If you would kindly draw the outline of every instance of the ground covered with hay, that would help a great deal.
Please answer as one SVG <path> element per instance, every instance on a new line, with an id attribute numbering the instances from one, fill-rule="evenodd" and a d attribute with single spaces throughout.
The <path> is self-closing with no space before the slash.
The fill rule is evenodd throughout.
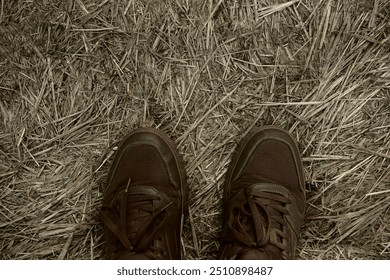
<path id="1" fill-rule="evenodd" d="M 289 130 L 297 139 L 304 160 L 307 196 L 307 211 L 297 251 L 298 259 L 389 259 L 390 253 L 390 0 L 303 0 L 299 1 L 267 0 L 175 0 L 165 1 L 133 0 L 42 0 L 38 1 L 1 1 L 0 12 L 0 259 L 101 259 L 104 240 L 102 227 L 96 219 L 102 197 L 105 177 L 117 143 L 133 129 L 142 126 L 160 127 L 174 139 L 185 160 L 190 186 L 190 210 L 182 242 L 186 259 L 213 259 L 216 255 L 222 218 L 221 203 L 224 175 L 233 151 L 241 137 L 254 126 L 277 125 Z"/>

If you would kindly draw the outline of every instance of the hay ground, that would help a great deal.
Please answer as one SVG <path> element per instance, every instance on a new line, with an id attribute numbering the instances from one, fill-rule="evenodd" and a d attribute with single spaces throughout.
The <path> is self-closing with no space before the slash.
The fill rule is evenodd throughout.
<path id="1" fill-rule="evenodd" d="M 160 127 L 175 140 L 185 160 L 190 186 L 190 215 L 186 221 L 183 241 L 186 259 L 213 259 L 216 255 L 221 224 L 221 201 L 224 176 L 233 151 L 241 137 L 253 127 L 272 124 L 288 129 L 298 139 L 304 162 L 307 194 L 307 212 L 297 252 L 299 259 L 390 259 L 390 249 L 390 0 L 303 0 L 299 1 L 243 0 L 175 0 L 165 1 L 133 0 L 70 0 L 10 1 L 1 0 L 0 11 L 0 259 L 101 259 L 104 241 L 102 227 L 95 219 L 103 194 L 103 185 L 116 145 L 132 129 L 142 126 Z"/>

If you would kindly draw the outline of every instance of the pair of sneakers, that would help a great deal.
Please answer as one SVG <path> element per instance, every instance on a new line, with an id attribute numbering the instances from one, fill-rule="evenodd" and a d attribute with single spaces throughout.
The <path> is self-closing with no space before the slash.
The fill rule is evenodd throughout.
<path id="1" fill-rule="evenodd" d="M 181 259 L 181 237 L 184 219 L 188 209 L 188 187 L 186 173 L 180 156 L 174 143 L 163 131 L 151 128 L 139 128 L 129 134 L 119 146 L 109 171 L 102 207 L 100 212 L 106 235 L 105 254 L 106 259 Z M 289 133 L 279 128 L 270 126 L 255 129 L 243 138 L 237 148 L 226 175 L 224 187 L 224 222 L 218 259 L 293 259 L 297 241 L 304 214 L 305 202 L 303 168 L 296 142 Z"/>

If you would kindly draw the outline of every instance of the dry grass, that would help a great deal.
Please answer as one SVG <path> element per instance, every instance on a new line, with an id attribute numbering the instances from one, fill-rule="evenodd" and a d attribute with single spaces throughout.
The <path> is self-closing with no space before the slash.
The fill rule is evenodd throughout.
<path id="1" fill-rule="evenodd" d="M 102 196 L 102 186 L 117 143 L 131 130 L 140 126 L 159 127 L 170 134 L 183 153 L 190 180 L 190 215 L 185 225 L 184 245 L 186 259 L 214 258 L 218 248 L 217 240 L 221 224 L 221 188 L 228 163 L 238 140 L 254 126 L 273 124 L 289 129 L 298 139 L 304 160 L 307 183 L 308 208 L 298 250 L 298 259 L 390 259 L 390 64 L 390 2 L 386 0 L 305 0 L 297 1 L 245 0 L 177 0 L 165 1 L 133 0 L 71 0 L 11 1 L 1 0 L 0 11 L 0 259 L 100 259 L 102 251 L 102 229 L 95 218 Z"/>

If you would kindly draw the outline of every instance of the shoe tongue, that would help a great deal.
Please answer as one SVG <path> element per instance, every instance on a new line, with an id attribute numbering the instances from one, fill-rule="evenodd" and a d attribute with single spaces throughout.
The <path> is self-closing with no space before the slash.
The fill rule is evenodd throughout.
<path id="1" fill-rule="evenodd" d="M 241 260 L 280 260 L 284 259 L 284 258 L 281 253 L 277 250 L 277 248 L 271 245 L 269 245 L 265 248 L 252 248 L 244 251 L 239 254 L 236 259 Z"/>
<path id="2" fill-rule="evenodd" d="M 129 240 L 132 244 L 136 244 L 139 240 L 136 240 L 144 236 L 140 236 L 140 230 L 144 231 L 152 220 L 153 218 L 153 214 L 159 211 L 165 207 L 170 203 L 169 199 L 162 194 L 158 192 L 156 188 L 151 186 L 131 186 L 128 192 L 130 196 L 140 196 L 141 198 L 145 195 L 155 195 L 159 197 L 159 200 L 143 200 L 135 202 L 128 202 L 126 217 L 126 222 L 127 232 Z M 151 234 L 148 232 L 143 232 L 143 235 Z"/>
<path id="3" fill-rule="evenodd" d="M 237 259 L 242 260 L 267 260 L 271 259 L 270 255 L 266 252 L 260 249 L 249 249 L 237 256 Z"/>
<path id="4" fill-rule="evenodd" d="M 127 211 L 127 230 L 129 241 L 133 244 L 134 244 L 139 240 L 136 240 L 138 234 L 139 237 L 139 229 L 145 226 L 145 224 L 150 222 L 149 221 L 153 218 L 151 214 L 145 211 L 137 209 L 132 209 Z"/>
<path id="5" fill-rule="evenodd" d="M 246 232 L 251 238 L 253 242 L 259 241 L 265 238 L 267 238 L 268 224 L 269 217 L 268 216 L 267 207 L 263 207 L 261 202 L 259 205 L 258 202 L 256 204 L 254 196 L 253 198 L 252 195 L 256 194 L 254 193 L 251 186 L 237 193 L 230 201 L 231 209 L 242 209 L 238 214 L 236 222 L 234 226 L 239 228 Z M 255 229 L 255 223 L 261 225 L 261 229 Z M 249 200 L 249 196 L 251 196 L 252 203 L 251 207 Z M 256 211 L 255 214 L 252 210 Z"/>
<path id="6" fill-rule="evenodd" d="M 114 257 L 114 259 L 119 260 L 151 260 L 147 255 L 143 254 L 135 254 L 131 252 L 125 251 L 118 254 Z"/>
<path id="7" fill-rule="evenodd" d="M 253 219 L 251 211 L 248 204 L 244 204 L 244 211 L 248 214 L 241 217 L 240 218 L 240 222 L 242 225 L 244 230 L 251 236 L 252 240 L 256 240 L 256 230 L 254 226 Z M 262 212 L 260 211 L 262 211 L 258 205 L 255 206 L 258 208 L 260 221 L 259 219 L 259 221 L 262 225 L 266 226 L 266 218 Z M 266 237 L 262 235 L 266 234 L 265 227 L 263 232 L 259 232 L 261 238 L 262 238 Z"/>

